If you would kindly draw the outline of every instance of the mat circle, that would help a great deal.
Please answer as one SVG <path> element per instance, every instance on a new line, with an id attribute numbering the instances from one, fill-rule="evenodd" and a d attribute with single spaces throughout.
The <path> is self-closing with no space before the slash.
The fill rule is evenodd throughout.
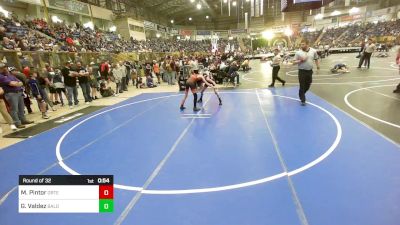
<path id="1" fill-rule="evenodd" d="M 333 114 L 323 107 L 308 101 L 308 105 L 317 108 L 326 114 L 334 121 L 337 132 L 335 139 L 332 144 L 321 156 L 305 165 L 291 171 L 285 172 L 255 180 L 247 182 L 223 186 L 206 188 L 192 189 L 159 190 L 145 190 L 141 187 L 131 186 L 118 184 L 114 184 L 114 187 L 118 189 L 141 192 L 142 194 L 165 195 L 188 194 L 202 193 L 222 191 L 237 189 L 256 185 L 268 182 L 288 176 L 292 176 L 307 170 L 318 164 L 328 157 L 337 147 L 342 137 L 342 130 L 340 122 Z M 75 175 L 81 175 L 66 164 L 62 155 L 61 154 L 61 146 L 66 137 L 76 128 L 82 125 L 87 121 L 114 110 L 120 109 L 124 107 L 149 101 L 183 95 L 181 94 L 177 94 L 175 95 L 171 95 L 148 99 L 122 105 L 99 112 L 84 119 L 67 130 L 59 139 L 56 146 L 56 155 L 59 165 L 70 174 Z M 270 95 L 274 97 L 295 101 L 300 101 L 296 98 L 279 95 Z M 254 92 L 221 92 L 221 94 L 257 94 Z"/>

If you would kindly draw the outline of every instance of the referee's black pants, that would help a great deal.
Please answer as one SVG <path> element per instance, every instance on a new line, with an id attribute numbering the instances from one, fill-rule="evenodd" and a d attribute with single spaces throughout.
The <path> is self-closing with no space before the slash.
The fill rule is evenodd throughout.
<path id="1" fill-rule="evenodd" d="M 299 92 L 299 97 L 302 103 L 306 103 L 304 102 L 306 101 L 305 94 L 309 89 L 311 85 L 312 81 L 312 77 L 313 71 L 311 70 L 307 70 L 299 69 L 299 71 L 298 75 L 300 87 Z"/>
<path id="2" fill-rule="evenodd" d="M 370 67 L 370 62 L 372 54 L 373 53 L 366 53 L 365 51 L 365 57 L 366 65 L 369 70 Z"/>
<path id="3" fill-rule="evenodd" d="M 286 82 L 285 81 L 281 79 L 278 75 L 280 68 L 280 66 L 273 66 L 272 75 L 272 81 L 271 86 L 274 86 L 276 80 L 280 81 L 282 83 Z"/>

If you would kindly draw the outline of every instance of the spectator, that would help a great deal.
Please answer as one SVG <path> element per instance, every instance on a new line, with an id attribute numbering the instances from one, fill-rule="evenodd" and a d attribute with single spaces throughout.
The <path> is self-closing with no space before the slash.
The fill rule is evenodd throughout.
<path id="1" fill-rule="evenodd" d="M 5 37 L 3 37 L 3 41 L 2 44 L 3 50 L 15 50 L 16 46 L 15 47 L 15 43 L 11 42 L 9 38 Z"/>
<path id="2" fill-rule="evenodd" d="M 23 74 L 18 71 L 17 70 L 15 67 L 11 67 L 8 69 L 10 73 L 11 73 L 19 80 L 24 84 L 24 88 L 23 93 L 24 104 L 27 109 L 28 113 L 32 115 L 33 111 L 31 107 L 31 102 L 29 94 L 30 92 L 30 88 L 28 84 L 28 82 L 29 76 L 28 78 Z"/>
<path id="3" fill-rule="evenodd" d="M 17 128 L 14 124 L 12 119 L 10 115 L 7 110 L 7 107 L 5 103 L 4 96 L 4 92 L 3 88 L 0 87 L 0 112 L 2 115 L 5 121 L 9 124 L 11 129 L 14 130 L 18 129 Z"/>
<path id="4" fill-rule="evenodd" d="M 126 61 L 126 63 L 125 61 L 123 65 L 125 68 L 125 76 L 123 80 L 125 81 L 123 82 L 122 83 L 122 87 L 121 87 L 123 91 L 128 91 L 128 86 L 130 78 L 131 71 L 131 67 L 130 63 Z"/>
<path id="5" fill-rule="evenodd" d="M 126 77 L 127 71 L 126 67 L 121 60 L 119 63 L 120 76 L 121 76 L 119 88 L 120 88 L 120 93 L 125 92 L 123 91 L 127 91 L 126 86 Z"/>
<path id="6" fill-rule="evenodd" d="M 161 83 L 160 68 L 159 65 L 155 59 L 153 62 L 153 71 L 155 74 L 157 78 L 158 82 L 158 84 L 162 84 Z"/>
<path id="7" fill-rule="evenodd" d="M 83 66 L 81 62 L 77 62 L 76 67 L 76 71 L 78 72 L 78 76 L 79 84 L 81 88 L 85 100 L 85 104 L 89 104 L 92 100 L 91 95 L 90 97 L 91 89 L 89 81 L 89 73 L 85 67 Z"/>
<path id="8" fill-rule="evenodd" d="M 10 105 L 11 109 L 11 113 L 10 113 L 14 123 L 17 128 L 25 128 L 24 125 L 34 123 L 26 119 L 24 113 L 23 90 L 23 86 L 24 84 L 13 75 L 8 70 L 5 64 L 0 64 L 0 85 L 4 91 L 4 96 L 6 100 Z"/>
<path id="9" fill-rule="evenodd" d="M 146 86 L 149 88 L 153 88 L 158 86 L 156 85 L 155 85 L 152 77 L 150 76 L 152 75 L 148 75 L 146 78 Z"/>
<path id="10" fill-rule="evenodd" d="M 113 96 L 115 92 L 110 88 L 112 87 L 107 87 L 106 84 L 106 82 L 101 82 L 100 87 L 100 95 L 101 93 L 102 97 L 106 97 Z"/>
<path id="11" fill-rule="evenodd" d="M 53 78 L 53 82 L 55 90 L 56 90 L 56 99 L 60 98 L 61 106 L 64 106 L 64 102 L 63 100 L 62 93 L 64 93 L 64 95 L 67 99 L 68 98 L 66 93 L 65 86 L 63 82 L 63 77 L 61 71 L 62 70 L 57 69 L 56 71 L 55 69 L 55 74 Z"/>
<path id="12" fill-rule="evenodd" d="M 101 79 L 105 81 L 109 81 L 109 74 L 110 70 L 109 61 L 103 61 L 103 63 L 101 63 L 100 68 Z"/>
<path id="13" fill-rule="evenodd" d="M 79 103 L 78 98 L 77 86 L 76 88 L 77 81 L 76 79 L 79 75 L 78 72 L 74 71 L 71 67 L 72 63 L 69 61 L 67 62 L 66 62 L 65 66 L 61 71 L 62 74 L 64 78 L 64 83 L 67 91 L 68 103 L 70 109 L 74 108 L 73 107 L 72 97 L 73 99 L 74 97 L 74 104 L 76 107 Z"/>
<path id="14" fill-rule="evenodd" d="M 39 87 L 42 91 L 42 98 L 48 105 L 51 109 L 52 111 L 56 111 L 55 107 L 54 109 L 53 99 L 49 100 L 47 89 L 51 89 L 53 83 L 52 83 L 54 75 L 54 71 L 52 67 L 51 68 L 49 64 L 45 64 L 45 67 L 43 71 L 42 75 L 37 77 L 37 81 L 39 82 Z"/>
<path id="15" fill-rule="evenodd" d="M 100 78 L 99 67 L 97 63 L 97 65 L 93 62 L 91 62 L 88 68 L 89 76 L 90 81 L 89 81 L 91 89 L 92 90 L 91 93 L 92 100 L 96 100 L 98 99 L 97 94 L 97 88 L 99 88 L 99 86 L 98 82 Z"/>
<path id="16" fill-rule="evenodd" d="M 169 85 L 174 85 L 173 75 L 175 74 L 173 74 L 175 71 L 175 62 L 172 60 L 168 59 L 165 63 L 165 65 L 166 69 L 165 69 L 167 81 Z"/>
<path id="17" fill-rule="evenodd" d="M 234 83 L 234 79 L 236 78 L 237 79 L 236 84 L 239 85 L 240 85 L 239 78 L 239 74 L 236 72 L 240 69 L 239 68 L 236 61 L 233 61 L 230 66 L 228 72 L 228 74 L 231 79 L 232 83 Z"/>
<path id="18" fill-rule="evenodd" d="M 42 112 L 42 117 L 43 119 L 47 119 L 49 118 L 47 114 L 47 108 L 46 110 L 47 105 L 44 99 L 42 98 L 43 94 L 43 89 L 39 88 L 39 83 L 37 80 L 37 72 L 33 72 L 30 79 L 29 79 L 28 83 L 31 89 L 32 93 L 33 97 L 34 96 L 38 103 L 40 111 Z"/>
<path id="19" fill-rule="evenodd" d="M 124 75 L 124 71 L 123 66 L 122 66 L 118 63 L 116 63 L 113 68 L 112 72 L 114 79 L 115 84 L 116 82 L 116 89 L 115 93 L 117 97 L 119 93 L 123 93 L 123 90 L 121 90 L 121 82 Z"/>

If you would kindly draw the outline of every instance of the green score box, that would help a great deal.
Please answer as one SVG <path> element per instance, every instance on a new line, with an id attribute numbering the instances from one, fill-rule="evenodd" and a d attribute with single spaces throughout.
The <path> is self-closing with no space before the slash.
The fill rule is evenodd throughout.
<path id="1" fill-rule="evenodd" d="M 114 207 L 112 206 L 114 206 L 113 199 L 100 199 L 99 202 L 99 211 L 100 213 L 104 213 L 113 212 Z"/>

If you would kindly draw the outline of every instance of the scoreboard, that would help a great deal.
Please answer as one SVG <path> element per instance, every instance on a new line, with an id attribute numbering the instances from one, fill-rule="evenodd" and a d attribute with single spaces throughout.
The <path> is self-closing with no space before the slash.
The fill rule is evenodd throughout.
<path id="1" fill-rule="evenodd" d="M 114 200 L 113 175 L 19 175 L 19 182 L 18 190 L 19 202 L 19 213 L 106 213 L 113 212 L 114 206 Z"/>

